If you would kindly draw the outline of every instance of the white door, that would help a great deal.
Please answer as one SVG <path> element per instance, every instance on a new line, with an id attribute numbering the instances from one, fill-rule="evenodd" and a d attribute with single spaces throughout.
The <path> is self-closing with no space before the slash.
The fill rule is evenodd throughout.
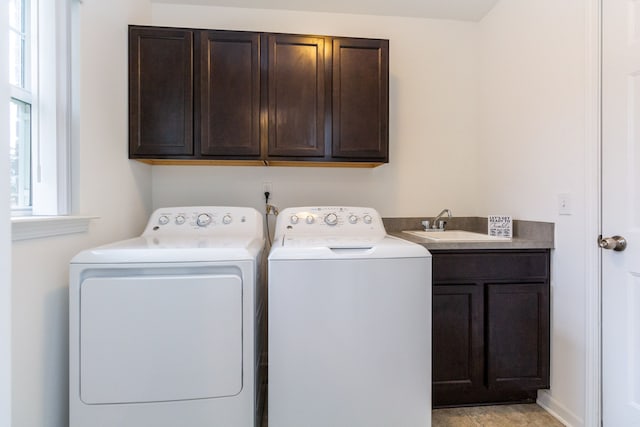
<path id="1" fill-rule="evenodd" d="M 603 419 L 605 427 L 640 426 L 640 0 L 603 0 L 603 92 L 602 214 L 602 232 L 605 237 L 621 236 L 626 238 L 627 246 L 625 251 L 602 250 L 603 348 Z"/>

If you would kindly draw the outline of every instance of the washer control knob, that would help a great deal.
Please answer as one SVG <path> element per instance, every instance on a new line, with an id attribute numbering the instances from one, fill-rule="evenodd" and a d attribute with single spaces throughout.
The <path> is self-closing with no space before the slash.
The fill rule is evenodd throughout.
<path id="1" fill-rule="evenodd" d="M 348 219 L 350 224 L 356 224 L 358 221 L 358 217 L 355 215 L 350 215 Z"/>
<path id="2" fill-rule="evenodd" d="M 299 220 L 299 217 L 296 215 L 292 215 L 290 218 L 291 225 L 292 224 L 297 224 Z"/>
<path id="3" fill-rule="evenodd" d="M 165 215 L 163 215 L 159 217 L 158 221 L 160 225 L 165 225 L 169 223 L 169 217 Z"/>
<path id="4" fill-rule="evenodd" d="M 338 216 L 334 213 L 330 213 L 326 215 L 324 220 L 327 225 L 334 226 L 338 223 Z"/>
<path id="5" fill-rule="evenodd" d="M 371 224 L 372 222 L 372 218 L 369 214 L 363 216 L 363 220 L 365 224 Z"/>
<path id="6" fill-rule="evenodd" d="M 185 223 L 186 221 L 184 215 L 179 215 L 175 217 L 175 222 L 177 225 L 181 225 Z"/>
<path id="7" fill-rule="evenodd" d="M 211 216 L 208 214 L 204 213 L 198 215 L 197 218 L 196 222 L 198 226 L 203 227 L 208 226 L 211 222 Z"/>
<path id="8" fill-rule="evenodd" d="M 315 219 L 312 215 L 308 215 L 306 218 L 306 223 L 309 224 L 313 224 L 315 220 Z"/>
<path id="9" fill-rule="evenodd" d="M 223 224 L 227 225 L 231 223 L 232 222 L 232 218 L 229 214 L 225 214 L 227 215 L 224 215 L 222 220 Z"/>

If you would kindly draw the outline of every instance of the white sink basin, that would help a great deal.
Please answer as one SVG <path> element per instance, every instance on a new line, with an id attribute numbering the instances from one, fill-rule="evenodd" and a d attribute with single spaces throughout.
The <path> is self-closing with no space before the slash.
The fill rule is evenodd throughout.
<path id="1" fill-rule="evenodd" d="M 436 242 L 455 242 L 488 241 L 507 241 L 511 240 L 511 238 L 490 236 L 486 234 L 472 232 L 460 230 L 434 231 L 416 231 L 410 230 L 402 232 L 418 237 L 430 240 Z"/>

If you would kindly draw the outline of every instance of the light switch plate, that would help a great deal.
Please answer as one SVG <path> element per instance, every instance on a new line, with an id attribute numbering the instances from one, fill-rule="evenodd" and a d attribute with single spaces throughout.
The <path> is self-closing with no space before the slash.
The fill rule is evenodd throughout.
<path id="1" fill-rule="evenodd" d="M 559 193 L 558 196 L 558 211 L 559 215 L 572 215 L 572 204 L 571 195 L 568 193 Z"/>

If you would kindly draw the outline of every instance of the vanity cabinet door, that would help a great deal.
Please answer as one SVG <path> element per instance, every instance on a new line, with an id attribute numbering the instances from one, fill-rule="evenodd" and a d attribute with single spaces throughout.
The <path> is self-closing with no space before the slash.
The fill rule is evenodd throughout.
<path id="1" fill-rule="evenodd" d="M 378 40 L 335 38 L 333 42 L 333 67 L 332 77 L 333 81 L 332 136 L 332 155 L 333 159 L 353 160 L 388 161 L 388 114 L 389 44 L 388 40 Z"/>
<path id="2" fill-rule="evenodd" d="M 260 146 L 260 37 L 259 33 L 226 31 L 199 31 L 200 68 L 198 93 L 200 97 L 200 110 L 198 126 L 200 133 L 200 153 L 205 158 L 212 156 L 220 158 L 259 158 L 261 153 Z"/>
<path id="3" fill-rule="evenodd" d="M 510 389 L 534 390 L 549 387 L 549 305 L 547 284 L 487 284 L 486 320 L 487 324 L 487 377 L 488 387 L 495 390 Z"/>
<path id="4" fill-rule="evenodd" d="M 432 312 L 433 320 L 432 339 L 433 393 L 435 405 L 444 405 L 456 401 L 458 396 L 475 392 L 483 387 L 484 357 L 484 347 L 483 302 L 482 285 L 472 284 L 454 285 L 434 285 Z"/>
<path id="5" fill-rule="evenodd" d="M 194 114 L 193 59 L 194 43 L 193 30 L 166 28 L 130 27 L 129 32 L 129 158 L 155 157 L 160 158 L 177 158 L 193 155 L 194 149 L 193 138 Z"/>
<path id="6" fill-rule="evenodd" d="M 535 250 L 468 250 L 432 251 L 433 285 L 433 405 L 437 407 L 461 405 L 535 401 L 537 390 L 549 387 L 550 340 L 549 297 L 549 249 Z"/>

